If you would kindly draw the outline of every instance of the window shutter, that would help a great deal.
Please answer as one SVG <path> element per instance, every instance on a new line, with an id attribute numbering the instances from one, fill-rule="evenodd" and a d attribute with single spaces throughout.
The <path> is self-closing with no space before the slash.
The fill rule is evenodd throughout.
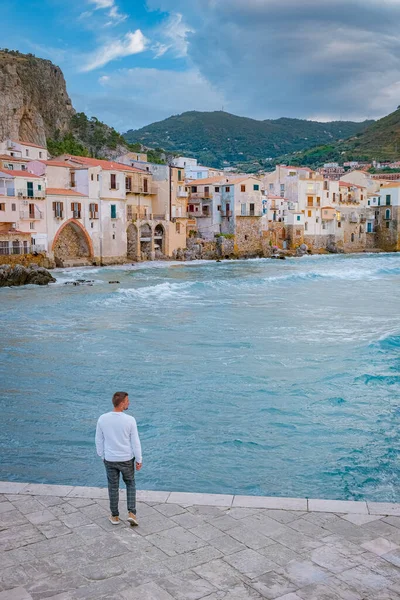
<path id="1" fill-rule="evenodd" d="M 95 204 L 95 211 L 98 212 L 98 204 Z"/>
<path id="2" fill-rule="evenodd" d="M 78 210 L 81 211 L 81 203 L 78 203 Z"/>
<path id="3" fill-rule="evenodd" d="M 57 209 L 56 208 L 56 202 L 53 202 L 53 210 Z"/>

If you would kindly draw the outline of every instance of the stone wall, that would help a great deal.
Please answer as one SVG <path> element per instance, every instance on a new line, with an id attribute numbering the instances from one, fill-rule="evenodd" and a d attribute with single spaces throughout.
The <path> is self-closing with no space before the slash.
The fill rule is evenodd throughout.
<path id="1" fill-rule="evenodd" d="M 238 216 L 236 219 L 235 242 L 235 253 L 239 256 L 257 256 L 262 254 L 262 245 L 261 241 L 262 237 L 261 220 L 259 217 L 242 217 Z"/>
<path id="2" fill-rule="evenodd" d="M 391 252 L 400 250 L 400 207 L 388 206 L 383 206 L 379 208 L 379 214 L 377 230 L 377 244 L 380 249 Z M 385 220 L 385 213 L 388 208 L 391 212 L 391 216 L 390 220 Z"/>
<path id="3" fill-rule="evenodd" d="M 75 258 L 90 258 L 90 249 L 83 233 L 77 230 L 72 224 L 68 224 L 61 231 L 54 247 L 54 256 L 57 266 L 62 266 L 64 260 L 69 260 Z"/>
<path id="4" fill-rule="evenodd" d="M 31 254 L 24 254 L 20 255 L 0 255 L 0 265 L 7 264 L 14 266 L 18 264 L 27 267 L 33 264 L 46 268 L 46 269 L 55 267 L 55 263 L 49 258 L 42 254 L 35 255 Z"/>
<path id="5" fill-rule="evenodd" d="M 294 249 L 298 247 L 304 243 L 304 225 L 298 225 L 287 225 L 286 230 L 286 236 L 287 244 L 289 249 Z"/>

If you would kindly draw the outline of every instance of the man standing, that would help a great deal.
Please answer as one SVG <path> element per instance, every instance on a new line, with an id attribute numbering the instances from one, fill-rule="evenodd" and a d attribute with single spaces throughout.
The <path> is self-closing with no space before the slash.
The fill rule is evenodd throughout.
<path id="1" fill-rule="evenodd" d="M 128 392 L 116 392 L 113 396 L 112 401 L 114 407 L 113 411 L 104 414 L 98 419 L 95 438 L 97 453 L 104 461 L 107 475 L 111 515 L 109 519 L 111 523 L 116 525 L 120 523 L 118 506 L 119 498 L 119 488 L 120 472 L 126 485 L 127 497 L 128 521 L 133 525 L 138 525 L 136 514 L 136 490 L 134 474 L 136 461 L 136 471 L 140 470 L 142 466 L 142 458 L 141 447 L 135 418 L 124 413 L 129 407 Z"/>

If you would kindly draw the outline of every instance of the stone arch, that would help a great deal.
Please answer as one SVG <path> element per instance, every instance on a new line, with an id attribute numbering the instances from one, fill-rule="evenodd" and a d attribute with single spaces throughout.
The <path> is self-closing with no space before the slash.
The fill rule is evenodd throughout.
<path id="1" fill-rule="evenodd" d="M 148 222 L 145 222 L 140 225 L 140 255 L 142 260 L 152 260 L 154 253 L 154 234 L 153 230 L 151 226 Z"/>
<path id="2" fill-rule="evenodd" d="M 73 261 L 77 259 L 80 261 L 93 258 L 93 246 L 92 241 L 88 233 L 81 223 L 73 218 L 64 223 L 58 230 L 54 238 L 52 249 L 55 261 L 57 266 L 63 266 L 65 262 Z"/>
<path id="3" fill-rule="evenodd" d="M 127 257 L 132 260 L 139 260 L 139 256 L 138 233 L 138 229 L 135 224 L 131 223 L 128 227 L 127 232 Z"/>
<path id="4" fill-rule="evenodd" d="M 156 253 L 157 251 L 157 245 L 161 254 L 165 255 L 165 229 L 163 225 L 159 224 L 157 224 L 154 229 L 154 240 L 156 247 Z"/>

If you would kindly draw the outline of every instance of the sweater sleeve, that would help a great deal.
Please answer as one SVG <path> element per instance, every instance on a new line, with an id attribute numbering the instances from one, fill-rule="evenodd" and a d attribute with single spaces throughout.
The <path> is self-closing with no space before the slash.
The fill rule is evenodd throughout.
<path id="1" fill-rule="evenodd" d="M 142 456 L 141 445 L 138 433 L 136 421 L 132 416 L 132 421 L 130 437 L 131 446 L 133 454 L 137 463 L 142 463 Z"/>
<path id="2" fill-rule="evenodd" d="M 98 420 L 97 425 L 95 439 L 96 448 L 98 456 L 100 456 L 103 460 L 104 458 L 104 435 Z"/>

